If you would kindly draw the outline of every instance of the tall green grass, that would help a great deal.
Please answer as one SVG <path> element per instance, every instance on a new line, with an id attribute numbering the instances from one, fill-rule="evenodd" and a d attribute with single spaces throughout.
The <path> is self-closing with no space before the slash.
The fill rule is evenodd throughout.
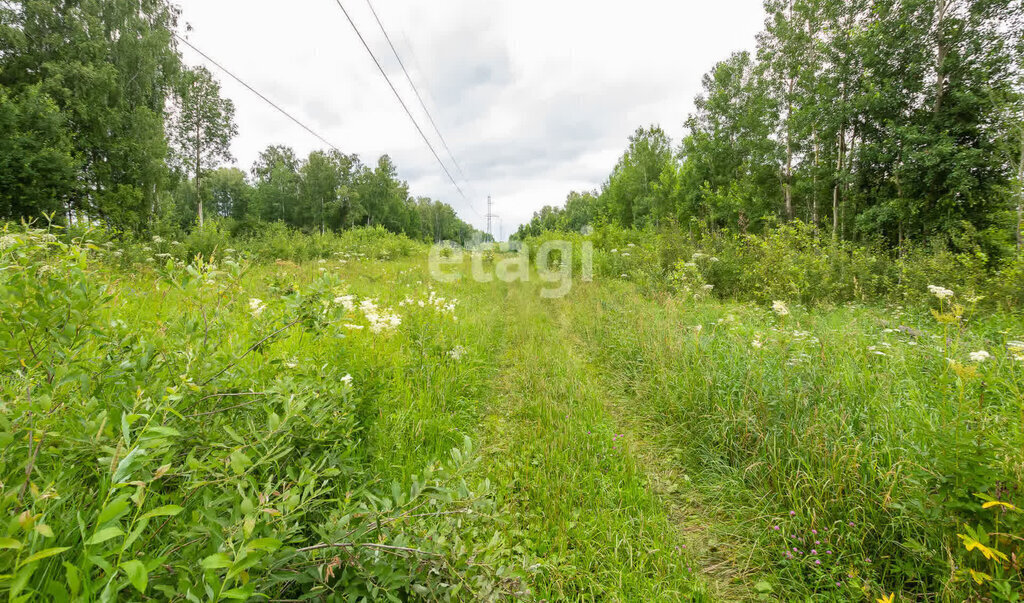
<path id="1" fill-rule="evenodd" d="M 981 541 L 1019 559 L 1024 528 L 1020 514 L 1003 506 L 982 507 L 989 500 L 1024 503 L 1024 364 L 1006 343 L 1024 334 L 1022 321 L 967 314 L 943 325 L 927 310 L 853 305 L 811 312 L 795 308 L 784 317 L 761 305 L 640 299 L 633 287 L 605 286 L 577 299 L 576 329 L 599 364 L 611 373 L 628 409 L 689 477 L 702 503 L 729 518 L 711 531 L 740 544 L 736 563 L 752 563 L 765 578 L 760 587 L 783 600 L 872 600 L 893 591 L 910 600 L 960 601 L 980 597 L 1012 602 L 1024 588 L 1019 562 L 969 552 L 964 538 L 980 533 Z M 959 309 L 933 299 L 939 319 L 950 320 Z M 992 354 L 986 361 L 972 360 L 971 353 L 983 350 Z"/>

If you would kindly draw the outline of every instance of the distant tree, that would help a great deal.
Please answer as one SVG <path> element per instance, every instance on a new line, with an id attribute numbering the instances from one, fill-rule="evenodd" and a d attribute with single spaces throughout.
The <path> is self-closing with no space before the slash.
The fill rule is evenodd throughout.
<path id="1" fill-rule="evenodd" d="M 233 217 L 239 219 L 243 219 L 248 215 L 253 189 L 247 181 L 245 173 L 237 168 L 221 168 L 212 172 L 207 176 L 204 188 L 204 196 L 210 201 L 207 210 L 220 217 Z"/>
<path id="2" fill-rule="evenodd" d="M 254 197 L 257 217 L 269 221 L 281 221 L 294 226 L 296 222 L 293 217 L 300 200 L 300 180 L 299 171 L 301 164 L 292 148 L 284 146 L 268 146 L 259 156 L 252 168 L 251 172 L 255 182 L 255 192 Z"/>
<path id="3" fill-rule="evenodd" d="M 78 177 L 80 166 L 74 155 L 73 145 L 63 115 L 52 100 L 40 91 L 38 85 L 23 88 L 19 94 L 12 96 L 0 85 L 0 220 L 35 219 L 46 213 L 62 217 L 79 191 Z"/>
<path id="4" fill-rule="evenodd" d="M 231 161 L 230 147 L 232 139 L 237 135 L 237 127 L 234 121 L 235 108 L 232 100 L 221 97 L 220 86 L 205 67 L 197 67 L 182 74 L 174 101 L 169 127 L 171 139 L 181 166 L 193 175 L 197 192 L 199 227 L 204 225 L 202 178 L 205 173 L 217 167 L 223 161 Z"/>
<path id="5" fill-rule="evenodd" d="M 388 155 L 384 155 L 379 158 L 376 168 L 372 170 L 367 169 L 362 172 L 356 184 L 360 200 L 366 213 L 367 224 L 380 224 L 394 232 L 403 232 L 405 221 L 405 204 L 408 197 L 408 185 L 398 179 L 396 166 Z"/>
<path id="6" fill-rule="evenodd" d="M 646 129 L 640 128 L 630 137 L 628 150 L 620 159 L 604 187 L 601 201 L 614 220 L 627 227 L 635 225 L 641 226 L 649 222 L 655 223 L 666 216 L 668 207 L 672 205 L 664 196 L 665 192 L 659 186 L 663 171 L 671 168 L 674 158 L 671 141 L 660 127 L 652 126 Z"/>
<path id="7" fill-rule="evenodd" d="M 27 89 L 36 86 L 37 99 L 49 98 L 62 120 L 49 122 L 66 131 L 65 139 L 71 143 L 79 183 L 65 200 L 72 210 L 120 227 L 144 229 L 166 178 L 167 147 L 163 124 L 167 96 L 180 70 L 180 58 L 172 43 L 178 12 L 167 0 L 32 0 L 0 3 L 0 83 L 14 102 L 26 101 L 34 94 Z M 52 127 L 48 139 L 54 141 Z"/>
<path id="8" fill-rule="evenodd" d="M 353 181 L 352 169 L 359 159 L 334 151 L 314 151 L 300 168 L 301 191 L 305 206 L 306 218 L 302 220 L 305 226 L 313 226 L 323 233 L 327 231 L 329 216 L 338 214 L 345 199 L 349 196 Z"/>

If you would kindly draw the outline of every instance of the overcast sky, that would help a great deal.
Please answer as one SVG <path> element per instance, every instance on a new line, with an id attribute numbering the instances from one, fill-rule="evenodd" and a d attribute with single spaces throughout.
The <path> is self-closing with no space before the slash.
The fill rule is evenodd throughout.
<path id="1" fill-rule="evenodd" d="M 484 229 L 487 196 L 491 194 L 506 237 L 544 205 L 562 205 L 569 191 L 599 188 L 626 147 L 628 137 L 639 125 L 659 124 L 677 141 L 703 74 L 734 50 L 752 49 L 764 17 L 760 0 L 431 0 L 373 0 L 375 7 L 466 177 L 449 167 L 470 201 L 464 201 L 444 175 L 333 0 L 178 0 L 192 43 L 345 151 L 372 165 L 383 152 L 391 155 L 412 193 L 450 202 L 464 220 Z M 236 102 L 239 134 L 232 147 L 237 166 L 247 171 L 260 151 L 270 144 L 289 144 L 302 157 L 323 144 L 210 65 L 222 82 L 224 93 Z M 364 0 L 341 0 L 446 163 L 450 161 L 420 108 Z M 202 58 L 183 47 L 187 63 L 204 63 Z"/>

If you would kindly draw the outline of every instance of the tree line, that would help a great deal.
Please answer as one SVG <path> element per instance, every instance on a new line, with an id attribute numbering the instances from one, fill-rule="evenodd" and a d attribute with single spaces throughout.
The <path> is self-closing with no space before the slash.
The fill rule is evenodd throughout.
<path id="1" fill-rule="evenodd" d="M 1020 251 L 1024 174 L 1024 4 L 1018 0 L 766 0 L 766 28 L 758 35 L 756 52 L 735 52 L 704 76 L 694 112 L 685 120 L 686 134 L 677 146 L 657 125 L 635 131 L 625 152 L 600 190 L 571 194 L 564 208 L 544 208 L 516 234 L 520 238 L 553 228 L 577 229 L 597 219 L 631 228 L 700 221 L 709 227 L 756 233 L 777 222 L 799 220 L 813 225 L 822 236 L 855 241 L 876 240 L 893 246 L 937 236 L 965 236 L 996 252 Z"/>
<path id="2" fill-rule="evenodd" d="M 222 166 L 231 161 L 230 144 L 237 131 L 234 107 L 208 69 L 184 65 L 175 36 L 180 12 L 168 0 L 24 0 L 0 3 L 0 220 L 36 219 L 45 214 L 59 222 L 100 221 L 121 230 L 142 234 L 170 228 L 188 230 L 210 218 L 232 219 L 237 226 L 256 228 L 260 221 L 279 221 L 311 233 L 373 224 L 422 240 L 466 240 L 483 235 L 458 218 L 450 205 L 424 197 L 413 197 L 387 154 L 371 166 L 336 150 L 314 152 L 302 159 L 289 147 L 269 146 L 248 172 Z"/>

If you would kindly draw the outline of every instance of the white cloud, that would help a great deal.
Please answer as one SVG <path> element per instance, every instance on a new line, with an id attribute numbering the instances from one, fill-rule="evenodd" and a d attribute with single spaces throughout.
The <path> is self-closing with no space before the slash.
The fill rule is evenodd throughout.
<path id="1" fill-rule="evenodd" d="M 637 126 L 658 123 L 677 140 L 704 73 L 734 50 L 751 49 L 764 18 L 760 0 L 594 2 L 579 0 L 434 0 L 376 0 L 374 5 L 469 182 L 465 184 L 450 167 L 472 202 L 475 212 L 455 193 L 333 0 L 180 0 L 183 21 L 192 25 L 191 42 L 344 150 L 372 164 L 381 153 L 390 153 L 414 194 L 430 196 L 452 204 L 463 218 L 482 229 L 486 195 L 493 195 L 507 235 L 542 206 L 562 204 L 568 191 L 599 188 Z M 301 155 L 324 145 L 221 73 L 225 93 L 236 102 L 240 132 L 233 149 L 240 167 L 247 169 L 266 145 L 287 143 Z M 363 0 L 342 0 L 441 156 L 447 158 Z M 188 63 L 203 62 L 195 53 L 183 48 Z"/>

